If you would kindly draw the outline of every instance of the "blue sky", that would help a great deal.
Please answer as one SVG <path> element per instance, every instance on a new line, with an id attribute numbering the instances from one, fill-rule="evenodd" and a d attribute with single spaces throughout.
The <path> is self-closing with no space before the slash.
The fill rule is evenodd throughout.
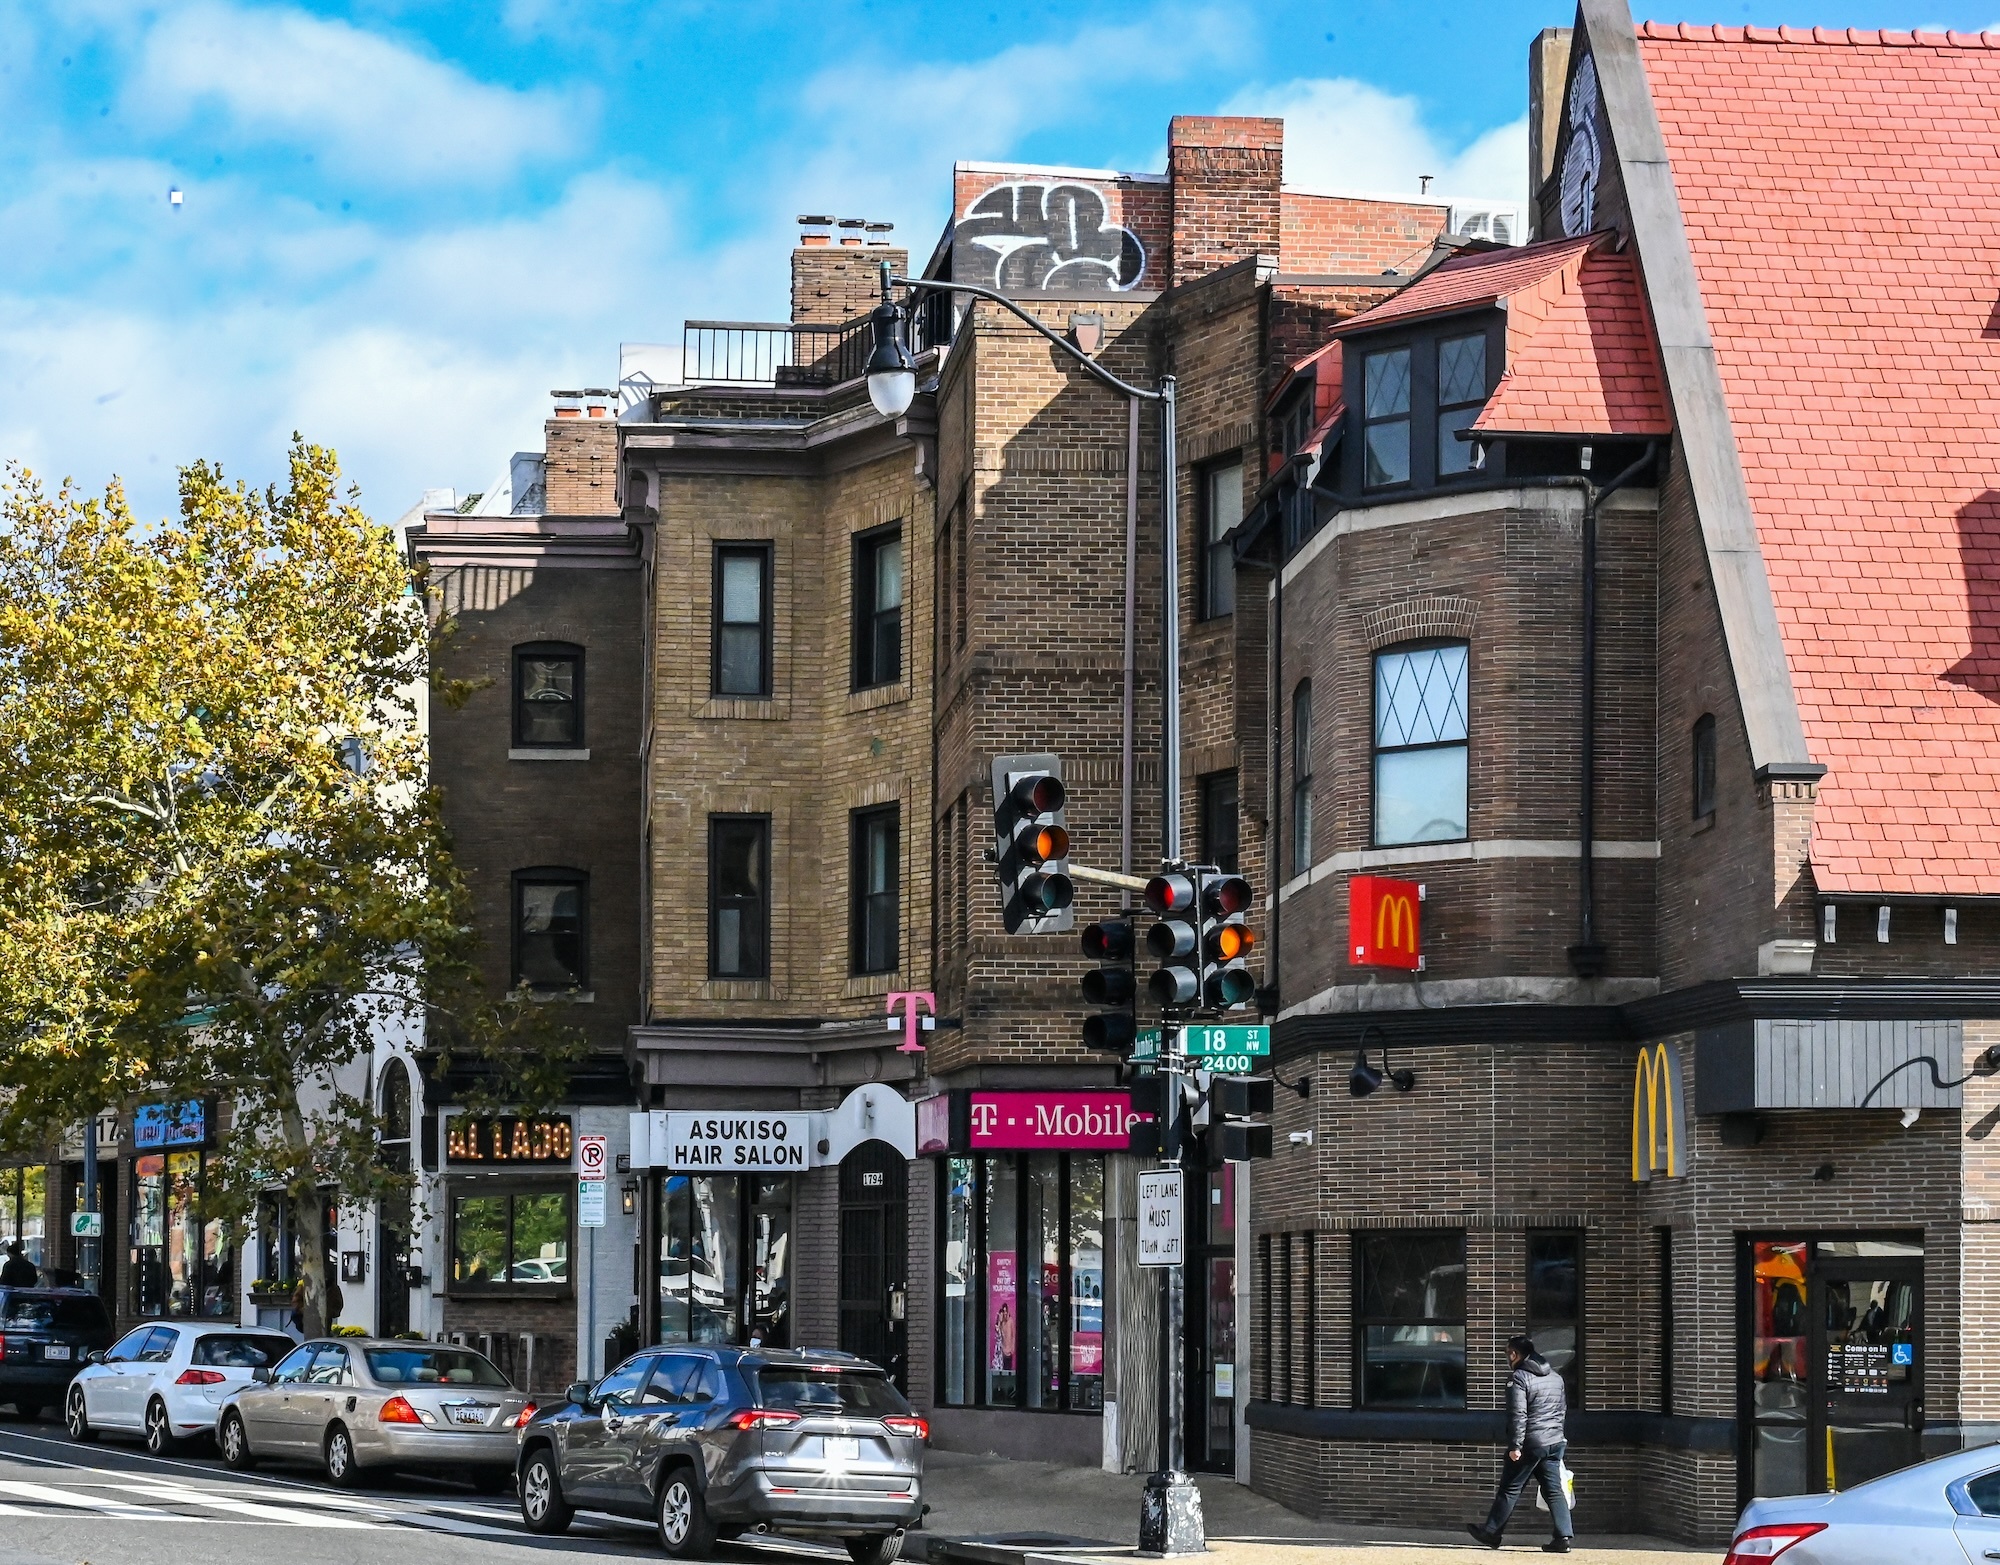
<path id="1" fill-rule="evenodd" d="M 926 3 L 903 0 L 368 0 L 345 4 L 258 4 L 245 0 L 0 0 L 0 452 L 93 489 L 122 474 L 143 517 L 171 511 L 175 465 L 203 455 L 258 483 L 277 476 L 290 431 L 336 446 L 371 511 L 393 518 L 429 487 L 484 489 L 512 450 L 537 444 L 549 388 L 613 381 L 620 341 L 678 342 L 682 318 L 770 319 L 782 314 L 794 216 L 815 210 L 896 222 L 898 241 L 926 254 L 946 215 L 951 161 L 977 158 L 1158 169 L 1171 113 L 1280 112 L 1288 118 L 1288 179 L 1309 188 L 1405 191 L 1428 172 L 1450 193 L 1520 197 L 1525 185 L 1525 50 L 1536 29 L 1570 22 L 1564 2 L 1393 0 Z M 1638 3 L 1655 19 L 1979 29 L 2000 5 L 1723 1 L 1700 7 Z"/>

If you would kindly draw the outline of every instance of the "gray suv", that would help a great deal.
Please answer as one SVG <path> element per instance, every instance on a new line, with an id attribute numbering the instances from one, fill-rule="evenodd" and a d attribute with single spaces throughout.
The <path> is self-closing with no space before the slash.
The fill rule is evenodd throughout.
<path id="1" fill-rule="evenodd" d="M 652 1519 L 669 1556 L 703 1558 L 718 1537 L 775 1532 L 841 1539 L 857 1565 L 888 1565 L 900 1556 L 904 1530 L 923 1516 L 922 1455 L 929 1429 L 879 1367 L 838 1352 L 691 1346 L 642 1350 L 596 1384 L 572 1384 L 562 1405 L 532 1412 L 520 1431 L 517 1470 L 523 1519 L 534 1533 L 562 1533 L 579 1509 Z"/>

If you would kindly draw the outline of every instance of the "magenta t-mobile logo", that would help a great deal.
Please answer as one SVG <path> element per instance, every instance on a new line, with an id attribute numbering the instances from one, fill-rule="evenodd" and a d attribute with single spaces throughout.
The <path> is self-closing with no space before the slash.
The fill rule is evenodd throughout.
<path id="1" fill-rule="evenodd" d="M 929 991 L 892 991 L 887 996 L 887 1014 L 892 1018 L 891 1028 L 900 1002 L 902 1002 L 905 1040 L 898 1048 L 898 1052 L 923 1052 L 925 1047 L 920 1037 L 928 1015 L 933 1018 L 936 1014 L 935 995 Z"/>

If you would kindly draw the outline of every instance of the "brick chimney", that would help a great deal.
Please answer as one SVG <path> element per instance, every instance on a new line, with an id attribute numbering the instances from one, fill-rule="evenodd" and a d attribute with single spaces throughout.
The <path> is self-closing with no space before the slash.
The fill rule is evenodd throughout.
<path id="1" fill-rule="evenodd" d="M 1176 116 L 1170 121 L 1169 158 L 1172 198 L 1172 281 L 1178 285 L 1256 254 L 1279 255 L 1284 121 L 1274 118 Z"/>
<path id="2" fill-rule="evenodd" d="M 898 275 L 906 275 L 908 251 L 889 245 L 886 237 L 894 225 L 818 216 L 800 216 L 801 239 L 792 254 L 791 320 L 793 325 L 836 326 L 868 312 L 879 299 L 880 264 L 887 260 Z M 832 237 L 837 228 L 840 236 L 837 244 Z"/>
<path id="3" fill-rule="evenodd" d="M 616 404 L 615 394 L 606 388 L 551 392 L 554 403 L 553 416 L 545 423 L 545 462 L 546 506 L 548 514 L 574 516 L 615 516 L 621 514 L 616 496 L 617 424 L 613 414 Z"/>

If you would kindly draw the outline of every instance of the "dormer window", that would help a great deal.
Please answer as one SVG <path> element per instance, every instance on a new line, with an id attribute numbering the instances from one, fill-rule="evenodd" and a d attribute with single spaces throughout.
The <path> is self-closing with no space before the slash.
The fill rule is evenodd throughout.
<path id="1" fill-rule="evenodd" d="M 1472 443 L 1460 438 L 1460 432 L 1470 428 L 1487 399 L 1486 340 L 1483 332 L 1441 339 L 1437 345 L 1438 365 L 1437 471 L 1440 480 L 1472 471 Z"/>
<path id="2" fill-rule="evenodd" d="M 1408 483 L 1410 476 L 1411 351 L 1407 347 L 1366 355 L 1364 362 L 1364 418 L 1365 484 L 1370 489 Z"/>
<path id="3" fill-rule="evenodd" d="M 1504 475 L 1504 448 L 1491 451 L 1484 467 L 1474 468 L 1474 445 L 1460 436 L 1474 424 L 1491 395 L 1504 355 L 1504 319 L 1498 311 L 1480 311 L 1383 331 L 1348 343 L 1348 385 L 1361 390 L 1348 432 L 1355 450 L 1345 463 L 1344 491 L 1358 499 L 1497 480 Z"/>

